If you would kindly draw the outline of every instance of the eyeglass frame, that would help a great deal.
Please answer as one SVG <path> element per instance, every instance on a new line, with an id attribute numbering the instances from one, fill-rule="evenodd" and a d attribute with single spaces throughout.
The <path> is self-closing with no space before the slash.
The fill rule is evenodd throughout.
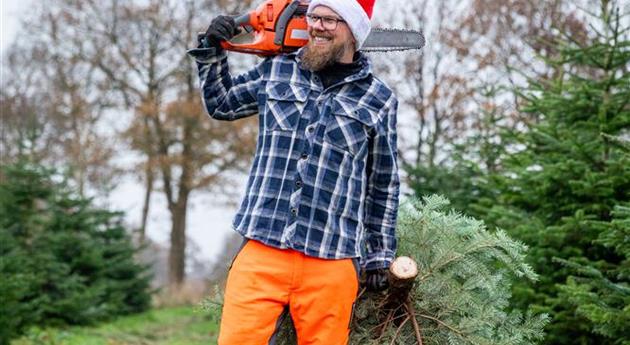
<path id="1" fill-rule="evenodd" d="M 313 26 L 319 21 L 320 21 L 323 28 L 328 31 L 333 31 L 337 29 L 339 22 L 343 22 L 345 23 L 346 21 L 340 18 L 337 18 L 329 16 L 323 16 L 317 15 L 310 13 L 312 14 L 306 14 L 307 22 L 308 26 Z M 326 26 L 325 21 L 325 20 L 329 20 L 334 22 L 334 27 L 331 28 Z"/>

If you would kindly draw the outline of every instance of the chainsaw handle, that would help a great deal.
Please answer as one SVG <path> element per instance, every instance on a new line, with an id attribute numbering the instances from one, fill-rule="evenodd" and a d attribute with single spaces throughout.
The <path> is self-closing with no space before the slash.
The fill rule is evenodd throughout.
<path id="1" fill-rule="evenodd" d="M 243 27 L 244 30 L 249 33 L 249 32 L 253 31 L 253 27 L 250 24 L 251 14 L 249 13 L 245 13 L 245 14 L 234 16 L 232 16 L 237 27 L 239 26 Z M 197 34 L 197 38 L 199 42 L 203 44 L 204 46 L 208 46 L 207 39 L 205 36 L 207 32 L 198 32 Z"/>
<path id="2" fill-rule="evenodd" d="M 241 26 L 244 30 L 244 31 L 248 33 L 253 32 L 254 28 L 251 21 L 252 19 L 252 14 L 250 13 L 245 13 L 245 14 L 234 16 L 233 18 L 237 26 Z"/>
<path id="3" fill-rule="evenodd" d="M 300 4 L 300 0 L 295 0 L 290 3 L 282 13 L 278 19 L 275 30 L 276 30 L 273 43 L 280 46 L 284 43 L 283 42 L 288 24 L 291 19 L 293 15 L 297 10 Z"/>
<path id="4" fill-rule="evenodd" d="M 244 26 L 250 24 L 250 19 L 251 15 L 250 13 L 247 13 L 233 17 L 236 25 L 239 26 Z"/>

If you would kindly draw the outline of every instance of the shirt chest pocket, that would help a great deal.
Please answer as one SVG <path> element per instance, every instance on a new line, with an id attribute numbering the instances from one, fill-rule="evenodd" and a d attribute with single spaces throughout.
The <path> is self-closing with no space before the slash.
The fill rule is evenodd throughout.
<path id="1" fill-rule="evenodd" d="M 358 154 L 367 144 L 369 135 L 373 128 L 374 119 L 376 115 L 377 111 L 374 109 L 358 106 L 355 102 L 335 100 L 332 107 L 332 111 L 326 122 L 326 128 L 324 136 L 324 140 L 330 144 L 340 148 L 354 156 Z"/>
<path id="2" fill-rule="evenodd" d="M 303 87 L 285 82 L 273 81 L 268 81 L 265 87 L 265 91 L 266 99 L 264 117 L 264 127 L 266 131 L 291 131 L 296 129 L 298 125 L 300 117 L 306 106 L 308 98 L 308 89 Z"/>

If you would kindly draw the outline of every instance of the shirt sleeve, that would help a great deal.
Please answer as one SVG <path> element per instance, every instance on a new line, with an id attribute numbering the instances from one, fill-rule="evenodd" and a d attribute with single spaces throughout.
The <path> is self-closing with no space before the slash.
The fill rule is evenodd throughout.
<path id="1" fill-rule="evenodd" d="M 214 48 L 197 48 L 189 50 L 188 54 L 194 58 L 196 62 L 199 76 L 202 101 L 209 115 L 214 119 L 231 121 L 250 116 L 258 113 L 257 94 L 262 81 L 263 69 L 268 60 L 263 61 L 250 71 L 233 78 L 230 73 L 227 58 L 227 53 L 223 50 L 218 51 Z"/>
<path id="2" fill-rule="evenodd" d="M 384 268 L 388 268 L 395 256 L 397 244 L 395 232 L 399 202 L 399 195 L 400 185 L 397 160 L 397 138 L 396 127 L 397 99 L 392 95 L 388 103 L 386 116 L 379 121 L 376 132 L 371 139 L 368 161 L 368 183 L 367 188 L 365 225 L 366 231 L 366 256 L 364 263 L 366 270 Z"/>

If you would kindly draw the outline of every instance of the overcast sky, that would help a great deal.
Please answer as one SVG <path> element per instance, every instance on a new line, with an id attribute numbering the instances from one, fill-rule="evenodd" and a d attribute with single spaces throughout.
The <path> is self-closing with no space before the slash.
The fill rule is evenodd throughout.
<path id="1" fill-rule="evenodd" d="M 4 57 L 4 51 L 8 45 L 14 38 L 19 27 L 19 19 L 27 9 L 32 0 L 0 0 L 0 13 L 1 11 L 0 20 L 1 24 L 0 33 L 0 49 L 2 53 Z"/>

